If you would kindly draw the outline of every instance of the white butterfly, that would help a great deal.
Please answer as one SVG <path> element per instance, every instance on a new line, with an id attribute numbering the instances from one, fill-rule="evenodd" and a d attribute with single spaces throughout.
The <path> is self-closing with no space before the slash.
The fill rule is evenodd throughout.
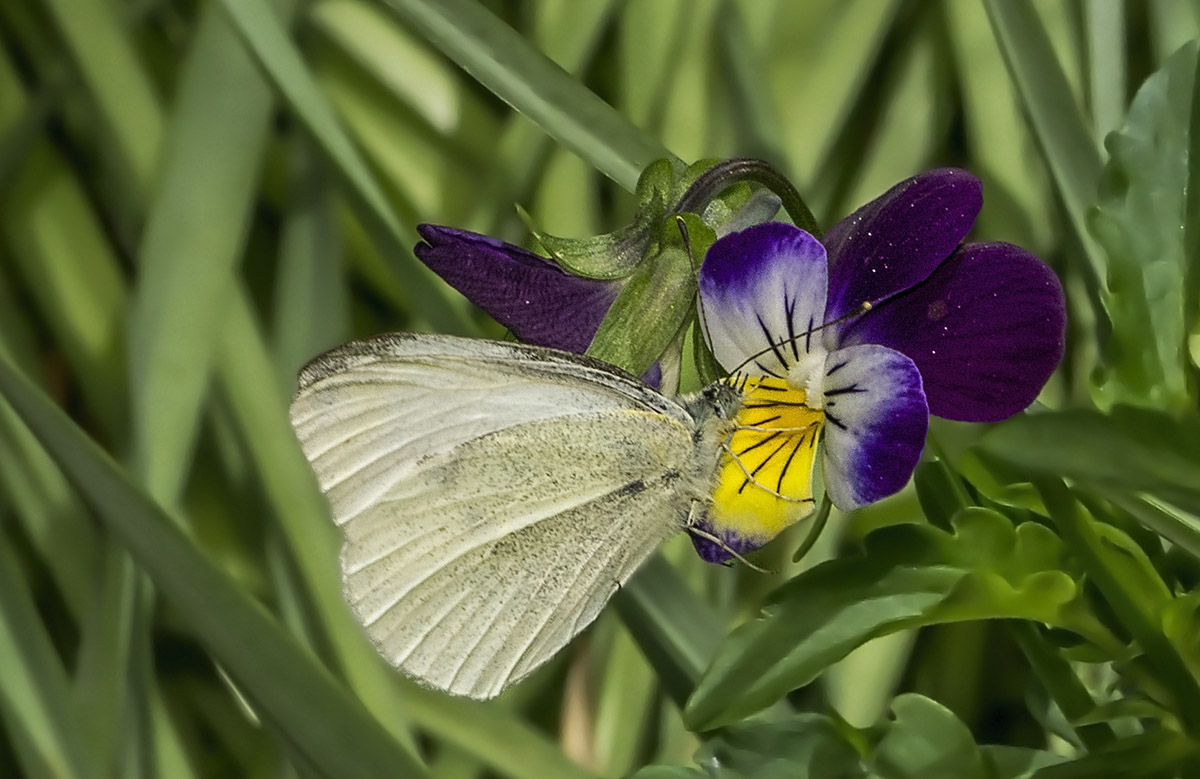
<path id="1" fill-rule="evenodd" d="M 711 496 L 724 443 L 732 433 L 742 393 L 722 382 L 676 402 L 605 363 L 552 349 L 447 336 L 398 334 L 350 343 L 318 357 L 303 370 L 291 409 L 292 423 L 346 538 L 341 557 L 345 596 L 380 652 L 404 673 L 429 686 L 476 698 L 491 698 L 541 665 L 595 619 L 614 592 L 667 537 L 690 526 Z"/>

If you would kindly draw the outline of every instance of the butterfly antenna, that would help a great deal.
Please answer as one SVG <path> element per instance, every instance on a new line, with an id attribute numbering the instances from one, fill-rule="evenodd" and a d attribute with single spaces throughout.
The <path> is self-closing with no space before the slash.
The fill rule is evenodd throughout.
<path id="1" fill-rule="evenodd" d="M 779 572 L 763 568 L 751 562 L 727 544 L 721 539 L 716 536 L 696 527 L 692 526 L 687 528 L 687 531 L 699 537 L 712 542 L 748 567 L 760 573 L 771 575 L 775 575 Z"/>

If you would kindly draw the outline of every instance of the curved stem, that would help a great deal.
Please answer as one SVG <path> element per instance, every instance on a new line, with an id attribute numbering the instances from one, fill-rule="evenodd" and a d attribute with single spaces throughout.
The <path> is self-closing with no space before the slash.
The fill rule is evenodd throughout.
<path id="1" fill-rule="evenodd" d="M 698 177 L 684 194 L 674 209 L 674 213 L 690 212 L 699 213 L 701 209 L 731 185 L 743 181 L 758 183 L 780 197 L 783 206 L 796 225 L 819 239 L 823 236 L 814 216 L 790 181 L 764 161 L 752 158 L 733 158 L 716 164 Z"/>
<path id="2" fill-rule="evenodd" d="M 832 504 L 827 494 L 816 513 L 808 533 L 794 554 L 791 562 L 796 562 L 802 559 L 813 547 L 828 521 L 831 512 Z"/>

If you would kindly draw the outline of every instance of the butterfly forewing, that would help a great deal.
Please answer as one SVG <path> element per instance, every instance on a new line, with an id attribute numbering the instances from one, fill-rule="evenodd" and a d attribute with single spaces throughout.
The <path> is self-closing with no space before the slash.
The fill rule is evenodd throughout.
<path id="1" fill-rule="evenodd" d="M 390 336 L 347 345 L 317 360 L 306 369 L 292 407 L 293 424 L 346 537 L 342 560 L 346 597 L 382 654 L 408 674 L 432 686 L 473 697 L 491 697 L 536 668 L 594 619 L 611 594 L 659 544 L 682 526 L 691 498 L 679 485 L 695 458 L 691 419 L 682 408 L 631 378 L 589 360 L 535 347 L 437 336 Z"/>

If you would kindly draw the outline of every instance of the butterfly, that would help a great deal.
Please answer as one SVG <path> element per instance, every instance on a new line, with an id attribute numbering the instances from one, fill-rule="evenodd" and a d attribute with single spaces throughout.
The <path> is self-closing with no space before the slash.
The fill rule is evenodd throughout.
<path id="1" fill-rule="evenodd" d="M 492 698 L 542 665 L 596 618 L 612 595 L 662 542 L 683 529 L 697 534 L 721 474 L 731 470 L 729 443 L 738 432 L 762 429 L 737 422 L 747 393 L 746 381 L 719 381 L 694 394 L 671 399 L 612 366 L 587 357 L 537 346 L 427 334 L 391 334 L 349 343 L 317 357 L 302 370 L 290 414 L 296 434 L 344 534 L 341 562 L 345 598 L 380 653 L 402 672 L 425 685 L 469 698 Z M 754 480 L 740 459 L 736 479 Z"/>

